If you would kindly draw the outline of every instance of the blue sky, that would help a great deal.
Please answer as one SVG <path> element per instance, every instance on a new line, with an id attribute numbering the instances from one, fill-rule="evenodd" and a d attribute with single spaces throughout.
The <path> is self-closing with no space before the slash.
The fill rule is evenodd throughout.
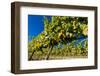
<path id="1" fill-rule="evenodd" d="M 28 41 L 32 40 L 32 37 L 36 36 L 41 33 L 44 29 L 44 15 L 28 15 Z M 49 20 L 50 21 L 51 20 L 51 16 L 46 16 Z"/>
<path id="2" fill-rule="evenodd" d="M 41 33 L 44 29 L 44 21 L 43 23 L 44 19 L 44 16 L 42 15 L 28 15 L 28 39 L 30 42 L 31 38 L 31 37 L 36 36 Z M 45 16 L 49 18 L 52 16 Z"/>

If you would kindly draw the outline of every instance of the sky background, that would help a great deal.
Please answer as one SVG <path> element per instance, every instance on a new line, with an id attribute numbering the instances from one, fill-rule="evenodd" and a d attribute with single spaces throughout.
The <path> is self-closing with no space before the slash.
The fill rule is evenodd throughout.
<path id="1" fill-rule="evenodd" d="M 47 17 L 50 22 L 51 20 L 51 18 L 52 16 L 38 15 L 28 15 L 28 41 L 31 41 L 32 39 L 32 37 L 34 37 L 41 33 L 44 29 L 44 17 Z M 83 39 L 82 37 L 81 39 Z M 80 39 L 79 38 L 79 40 L 80 40 Z"/>
<path id="2" fill-rule="evenodd" d="M 41 33 L 44 29 L 44 16 L 42 15 L 28 15 L 28 40 L 29 42 L 32 38 L 32 37 L 36 36 Z M 50 16 L 45 16 L 50 19 L 52 17 Z"/>

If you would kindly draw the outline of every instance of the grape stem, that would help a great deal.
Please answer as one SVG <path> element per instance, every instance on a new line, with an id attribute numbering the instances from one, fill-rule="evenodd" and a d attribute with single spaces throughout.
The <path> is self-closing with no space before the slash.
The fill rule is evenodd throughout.
<path id="1" fill-rule="evenodd" d="M 34 50 L 31 55 L 29 59 L 30 60 L 32 60 L 32 58 L 34 54 L 35 50 Z"/>
<path id="2" fill-rule="evenodd" d="M 48 60 L 52 51 L 53 47 L 54 46 L 51 46 L 49 51 L 48 52 L 46 57 L 45 60 Z"/>

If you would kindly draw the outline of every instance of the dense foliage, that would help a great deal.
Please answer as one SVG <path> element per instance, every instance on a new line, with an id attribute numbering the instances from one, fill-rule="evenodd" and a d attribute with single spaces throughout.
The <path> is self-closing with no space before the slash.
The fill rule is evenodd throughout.
<path id="1" fill-rule="evenodd" d="M 87 56 L 87 52 L 88 44 L 87 39 L 79 42 L 76 45 L 75 40 L 76 40 L 81 37 L 85 37 L 84 38 L 88 36 L 88 28 L 87 23 L 88 25 L 87 18 L 85 17 L 73 17 L 57 16 L 52 16 L 51 19 L 49 19 L 46 17 L 44 17 L 44 31 L 36 37 L 33 38 L 32 41 L 29 42 L 28 48 L 29 56 L 29 60 L 35 59 L 39 60 L 44 59 L 49 60 L 47 59 L 55 59 L 59 58 L 58 59 L 62 58 L 63 60 L 63 58 L 77 56 L 75 57 L 79 56 L 77 57 Z M 50 57 L 51 55 L 51 58 Z"/>

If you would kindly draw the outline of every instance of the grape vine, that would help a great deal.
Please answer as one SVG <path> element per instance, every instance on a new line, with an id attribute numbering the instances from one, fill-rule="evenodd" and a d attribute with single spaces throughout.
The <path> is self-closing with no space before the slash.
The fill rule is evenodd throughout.
<path id="1" fill-rule="evenodd" d="M 53 54 L 54 51 L 53 50 L 55 46 L 60 47 L 59 45 L 67 45 L 64 50 L 67 50 L 68 53 L 69 51 L 72 53 L 74 53 L 70 51 L 73 51 L 74 50 L 76 54 L 77 52 L 77 51 L 83 54 L 85 51 L 86 53 L 84 54 L 87 54 L 87 41 L 85 41 L 83 47 L 82 44 L 78 44 L 78 46 L 73 48 L 70 48 L 74 46 L 71 46 L 76 44 L 71 44 L 69 47 L 68 43 L 69 43 L 75 40 L 76 40 L 81 37 L 87 37 L 88 35 L 88 25 L 87 18 L 85 17 L 73 17 L 69 16 L 71 17 L 67 16 L 69 17 L 65 16 L 67 17 L 63 16 L 52 16 L 50 21 L 49 19 L 48 21 L 48 19 L 45 15 L 44 20 L 44 31 L 36 37 L 32 39 L 33 40 L 29 42 L 28 45 L 28 50 L 31 54 L 29 56 L 29 60 L 32 60 L 35 52 L 38 51 L 42 52 L 40 53 L 45 53 L 43 49 L 46 48 L 48 48 L 45 58 L 47 61 L 49 58 L 51 53 Z M 80 51 L 77 50 L 79 49 Z M 67 52 L 66 55 L 68 54 Z M 75 50 L 76 48 L 76 52 Z"/>

